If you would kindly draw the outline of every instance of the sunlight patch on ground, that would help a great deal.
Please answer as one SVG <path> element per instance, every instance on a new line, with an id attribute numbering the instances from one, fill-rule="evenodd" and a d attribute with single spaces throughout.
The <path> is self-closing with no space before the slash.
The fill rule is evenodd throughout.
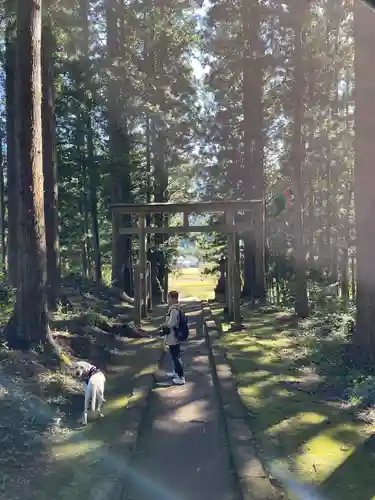
<path id="1" fill-rule="evenodd" d="M 364 427 L 360 429 L 354 424 L 344 423 L 335 425 L 330 428 L 319 433 L 303 445 L 295 459 L 297 471 L 301 471 L 305 475 L 309 472 L 310 479 L 318 484 L 326 480 L 356 449 L 358 445 L 363 443 L 367 436 Z M 340 440 L 340 434 L 345 432 L 353 433 L 353 441 Z M 359 434 L 362 430 L 363 434 Z"/>
<path id="2" fill-rule="evenodd" d="M 59 445 L 53 449 L 54 453 L 55 460 L 69 460 L 92 452 L 102 447 L 103 443 L 101 442 L 88 440 L 84 440 L 79 442 L 71 442 L 64 444 Z"/>
<path id="3" fill-rule="evenodd" d="M 173 411 L 172 410 L 168 418 L 168 422 L 175 421 L 183 424 L 185 429 L 187 422 L 188 418 L 193 425 L 197 421 L 205 421 L 209 416 L 209 410 L 208 405 L 206 401 L 202 400 L 203 401 L 194 401 L 190 403 L 186 404 L 181 407 L 177 408 Z"/>
<path id="4" fill-rule="evenodd" d="M 156 363 L 155 365 L 153 365 L 146 367 L 136 374 L 135 378 L 140 378 L 140 377 L 145 375 L 152 374 L 154 373 L 158 366 Z"/>
<path id="5" fill-rule="evenodd" d="M 169 290 L 177 290 L 180 294 L 182 301 L 191 298 L 195 298 L 199 300 L 209 300 L 214 298 L 214 291 L 217 281 L 217 277 L 213 275 L 205 276 L 207 275 L 202 275 L 200 269 L 190 268 L 192 269 L 182 269 L 179 273 L 170 275 L 169 280 Z"/>
<path id="6" fill-rule="evenodd" d="M 109 401 L 105 403 L 105 408 L 103 405 L 103 411 L 107 414 L 111 412 L 112 411 L 127 407 L 129 403 L 130 399 L 137 397 L 135 396 L 131 396 L 127 394 L 112 399 Z"/>
<path id="7" fill-rule="evenodd" d="M 326 421 L 327 421 L 327 417 L 317 413 L 313 412 L 302 412 L 282 421 L 268 428 L 266 432 L 269 436 L 277 437 L 278 434 L 284 432 L 290 432 L 297 431 L 303 429 L 307 425 L 314 425 L 321 424 Z"/>
<path id="8" fill-rule="evenodd" d="M 132 346 L 134 345 L 138 345 L 143 344 L 152 343 L 152 339 L 151 339 L 148 337 L 144 338 L 129 339 L 127 340 L 127 344 Z M 142 325 L 142 329 L 145 329 L 144 326 L 145 325 Z M 155 329 L 155 326 L 152 328 Z"/>
<path id="9" fill-rule="evenodd" d="M 367 443 L 373 432 L 372 428 L 361 422 L 354 421 L 352 416 L 341 409 L 339 403 L 331 400 L 324 400 L 324 393 L 316 393 L 308 388 L 309 381 L 303 368 L 311 366 L 310 351 L 311 339 L 297 338 L 291 329 L 280 332 L 280 324 L 276 322 L 277 314 L 255 315 L 251 317 L 249 312 L 244 321 L 248 331 L 244 333 L 226 333 L 220 342 L 226 350 L 237 380 L 239 393 L 249 411 L 252 429 L 267 459 L 271 461 L 276 459 L 286 466 L 291 473 L 306 483 L 318 485 L 322 490 L 322 497 L 326 500 L 325 495 L 331 500 L 366 500 L 375 499 L 375 489 L 372 484 L 373 471 L 375 467 L 375 454 Z M 304 500 L 303 496 L 298 496 L 299 500 Z"/>

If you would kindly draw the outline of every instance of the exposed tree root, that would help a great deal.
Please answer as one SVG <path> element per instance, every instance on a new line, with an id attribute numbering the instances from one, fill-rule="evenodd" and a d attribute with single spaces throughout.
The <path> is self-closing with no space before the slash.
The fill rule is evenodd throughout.
<path id="1" fill-rule="evenodd" d="M 16 310 L 16 306 L 9 320 L 3 331 L 3 335 L 10 349 L 26 351 L 34 349 L 41 352 L 44 356 L 47 364 L 55 366 L 61 364 L 70 364 L 70 361 L 68 357 L 62 350 L 54 338 L 51 330 L 48 324 L 45 338 L 41 340 L 34 340 L 23 335 L 22 334 L 18 326 L 18 319 Z"/>

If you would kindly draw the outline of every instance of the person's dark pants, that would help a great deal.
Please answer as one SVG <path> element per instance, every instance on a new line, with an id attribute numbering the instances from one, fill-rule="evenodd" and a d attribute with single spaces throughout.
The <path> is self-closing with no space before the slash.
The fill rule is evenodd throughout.
<path id="1" fill-rule="evenodd" d="M 178 343 L 177 345 L 173 345 L 169 346 L 170 353 L 173 361 L 174 367 L 176 373 L 180 378 L 184 376 L 184 372 L 182 362 L 180 350 L 180 346 Z"/>

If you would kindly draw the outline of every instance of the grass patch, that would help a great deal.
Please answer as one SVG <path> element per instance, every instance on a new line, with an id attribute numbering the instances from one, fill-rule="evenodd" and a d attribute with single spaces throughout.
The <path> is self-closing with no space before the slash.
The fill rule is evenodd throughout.
<path id="1" fill-rule="evenodd" d="M 217 277 L 213 275 L 203 275 L 200 269 L 196 268 L 190 268 L 184 269 L 170 275 L 169 282 L 169 290 L 178 290 L 182 299 L 194 297 L 199 300 L 210 300 L 214 298 L 214 292 L 217 282 Z"/>
<path id="2" fill-rule="evenodd" d="M 350 405 L 344 406 L 341 399 L 342 388 L 338 382 L 342 370 L 336 344 L 333 340 L 324 340 L 325 351 L 317 347 L 317 340 L 305 335 L 303 329 L 297 325 L 290 326 L 276 313 L 263 314 L 255 312 L 245 318 L 246 331 L 242 333 L 232 333 L 228 330 L 219 342 L 226 350 L 235 373 L 240 395 L 249 412 L 252 429 L 266 461 L 279 460 L 300 481 L 312 484 L 331 500 L 366 500 L 375 499 L 375 486 L 373 480 L 373 471 L 375 467 L 375 448 L 373 436 L 373 427 L 356 418 L 356 413 Z"/>

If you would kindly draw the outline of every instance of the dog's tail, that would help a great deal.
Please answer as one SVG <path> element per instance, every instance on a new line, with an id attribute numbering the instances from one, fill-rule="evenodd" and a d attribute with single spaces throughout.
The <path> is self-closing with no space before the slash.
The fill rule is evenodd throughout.
<path id="1" fill-rule="evenodd" d="M 97 388 L 94 386 L 93 385 L 92 391 L 91 404 L 91 408 L 92 412 L 95 412 L 96 407 L 97 393 Z"/>

